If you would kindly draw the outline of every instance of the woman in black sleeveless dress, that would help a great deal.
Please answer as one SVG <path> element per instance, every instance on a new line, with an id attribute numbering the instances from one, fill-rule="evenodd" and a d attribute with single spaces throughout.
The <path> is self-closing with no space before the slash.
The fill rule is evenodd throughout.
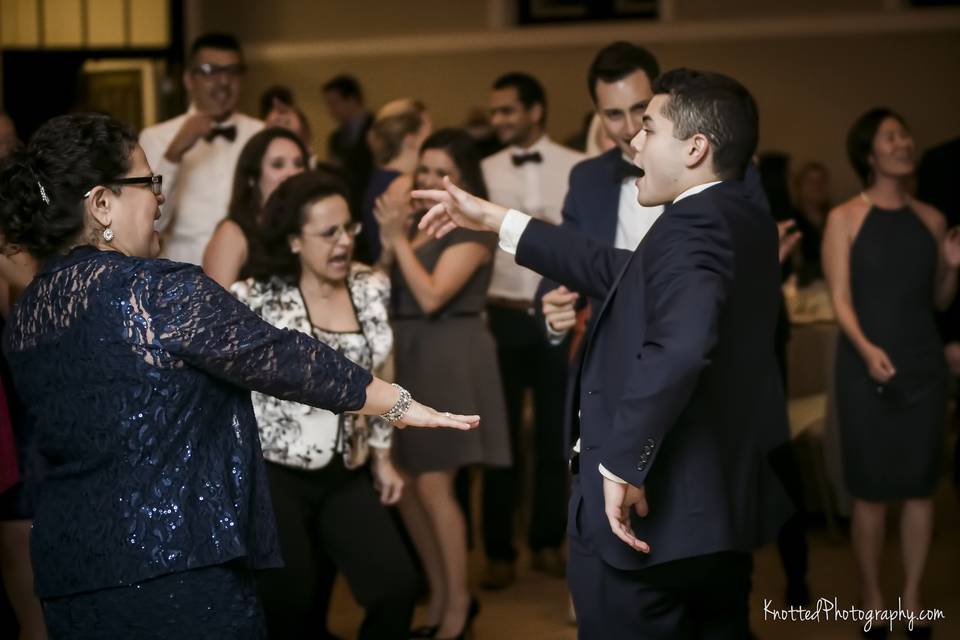
<path id="1" fill-rule="evenodd" d="M 920 583 L 929 546 L 933 519 L 932 497 L 940 474 L 947 392 L 946 366 L 935 318 L 935 308 L 950 301 L 956 289 L 960 250 L 960 231 L 947 231 L 944 217 L 932 207 L 908 196 L 903 180 L 913 173 L 913 141 L 901 117 L 885 109 L 875 109 L 860 117 L 848 135 L 848 154 L 866 189 L 831 212 L 824 238 L 824 267 L 841 331 L 836 359 L 836 396 L 846 482 L 854 500 L 852 538 L 860 572 L 863 609 L 876 609 L 884 606 L 878 578 L 887 504 L 903 501 L 901 525 L 905 581 L 902 594 L 905 610 L 921 609 Z M 913 634 L 923 637 L 931 630 L 915 625 Z M 871 633 L 881 638 L 886 630 L 875 627 Z"/>

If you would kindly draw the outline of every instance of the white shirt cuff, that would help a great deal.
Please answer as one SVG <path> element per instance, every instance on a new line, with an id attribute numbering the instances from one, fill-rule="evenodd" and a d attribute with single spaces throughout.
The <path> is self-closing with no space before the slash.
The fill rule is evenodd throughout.
<path id="1" fill-rule="evenodd" d="M 606 478 L 610 480 L 619 484 L 627 484 L 627 482 L 615 475 L 609 471 L 601 464 L 599 464 L 599 470 L 602 475 Z"/>
<path id="2" fill-rule="evenodd" d="M 569 330 L 561 331 L 555 331 L 550 324 L 549 321 L 545 321 L 547 337 L 548 341 L 551 346 L 556 346 L 562 343 L 569 333 Z"/>
<path id="3" fill-rule="evenodd" d="M 606 478 L 619 484 L 628 484 L 627 482 L 610 472 L 600 463 L 598 467 L 600 473 Z M 574 453 L 580 454 L 581 449 L 581 440 L 578 438 L 573 448 Z"/>
<path id="4" fill-rule="evenodd" d="M 516 255 L 517 248 L 521 237 L 532 217 L 517 210 L 511 209 L 506 214 L 501 225 L 499 232 L 499 246 L 502 250 L 511 255 Z"/>

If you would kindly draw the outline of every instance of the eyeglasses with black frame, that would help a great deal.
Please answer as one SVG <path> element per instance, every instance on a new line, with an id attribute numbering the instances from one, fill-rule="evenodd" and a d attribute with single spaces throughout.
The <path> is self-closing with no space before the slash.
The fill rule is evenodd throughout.
<path id="1" fill-rule="evenodd" d="M 105 186 L 149 186 L 152 192 L 156 197 L 162 194 L 162 175 L 153 175 L 151 176 L 141 176 L 137 177 L 121 178 L 102 183 Z M 82 195 L 82 199 L 89 197 L 92 192 L 92 188 Z"/>
<path id="2" fill-rule="evenodd" d="M 354 221 L 339 225 L 335 225 L 321 231 L 304 235 L 318 238 L 326 242 L 337 242 L 343 233 L 351 239 L 356 238 L 362 230 L 362 223 L 358 221 Z"/>

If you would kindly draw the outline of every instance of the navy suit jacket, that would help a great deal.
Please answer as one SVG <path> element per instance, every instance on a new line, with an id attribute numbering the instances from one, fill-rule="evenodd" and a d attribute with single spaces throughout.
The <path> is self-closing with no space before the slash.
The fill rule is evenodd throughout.
<path id="1" fill-rule="evenodd" d="M 786 411 L 773 345 L 780 295 L 777 232 L 770 214 L 755 203 L 741 181 L 724 182 L 674 204 L 655 224 L 635 251 L 620 250 L 565 228 L 531 220 L 518 245 L 516 262 L 602 302 L 594 316 L 572 392 L 580 413 L 581 454 L 579 482 L 575 483 L 568 523 L 570 535 L 578 536 L 611 566 L 634 570 L 673 560 L 727 550 L 748 551 L 773 538 L 792 508 L 767 459 L 767 452 L 787 439 Z M 634 516 L 634 532 L 651 545 L 651 554 L 636 553 L 612 534 L 604 510 L 600 464 L 633 485 L 646 487 L 650 513 L 644 520 Z"/>
<path id="2" fill-rule="evenodd" d="M 622 179 L 618 166 L 623 161 L 620 149 L 616 147 L 601 155 L 580 162 L 571 171 L 568 190 L 562 210 L 562 226 L 582 233 L 606 245 L 613 246 L 616 240 Z M 575 378 L 583 352 L 581 348 L 574 356 L 565 394 L 564 429 L 563 449 L 558 454 L 564 457 L 568 455 L 577 431 L 574 390 Z M 769 206 L 761 184 L 759 174 L 754 165 L 749 164 L 743 180 L 748 198 L 769 212 Z M 545 329 L 545 319 L 542 314 L 542 297 L 560 285 L 546 276 L 538 286 L 533 309 Z M 578 311 L 587 305 L 588 299 L 581 297 L 577 303 Z M 603 300 L 589 300 L 596 311 Z M 558 347 L 569 348 L 569 340 L 564 340 Z"/>

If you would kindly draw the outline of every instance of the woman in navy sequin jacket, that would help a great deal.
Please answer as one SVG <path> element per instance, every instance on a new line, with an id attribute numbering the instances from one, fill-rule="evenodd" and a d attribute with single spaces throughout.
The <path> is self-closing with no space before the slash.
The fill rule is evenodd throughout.
<path id="1" fill-rule="evenodd" d="M 385 414 L 403 400 L 399 391 L 305 334 L 273 328 L 193 266 L 155 259 L 160 243 L 153 225 L 164 197 L 132 132 L 107 116 L 69 115 L 50 120 L 0 174 L 0 233 L 4 250 L 26 250 L 45 264 L 19 301 L 3 338 L 16 385 L 34 419 L 39 449 L 49 464 L 39 492 L 31 544 L 38 589 L 52 637 L 192 637 L 261 637 L 263 623 L 248 570 L 280 566 L 281 560 L 249 390 L 338 412 Z M 413 402 L 397 426 L 473 428 L 477 416 L 450 416 Z"/>

